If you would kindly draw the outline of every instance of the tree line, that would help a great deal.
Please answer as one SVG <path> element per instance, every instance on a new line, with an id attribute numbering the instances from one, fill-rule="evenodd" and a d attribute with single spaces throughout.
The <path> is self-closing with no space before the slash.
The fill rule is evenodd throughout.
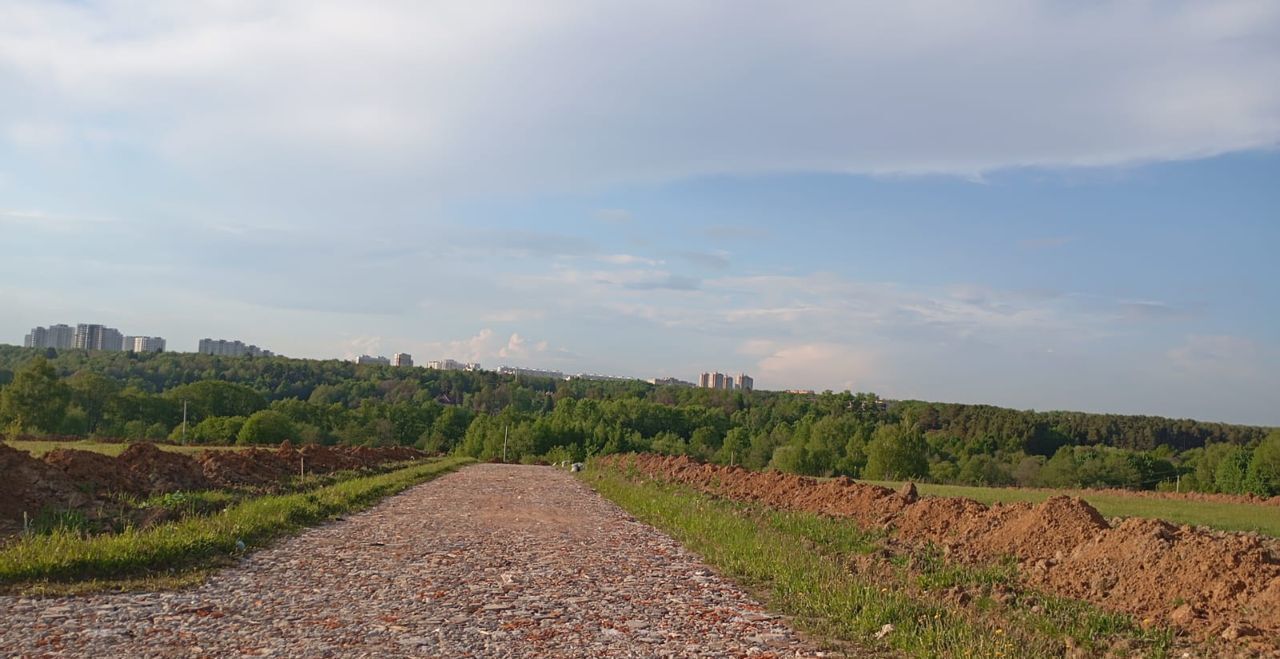
<path id="1" fill-rule="evenodd" d="M 756 469 L 886 480 L 917 479 L 948 483 L 1025 486 L 1158 488 L 1280 495 L 1280 432 L 1266 428 L 1146 416 L 1022 411 L 990 406 L 883 400 L 870 393 L 797 394 L 658 387 L 637 381 L 611 382 L 501 376 L 493 372 L 462 372 L 283 358 L 235 358 L 190 354 L 86 353 L 0 346 L 0 427 L 8 432 L 168 440 L 207 444 L 300 442 L 330 444 L 411 445 L 434 452 L 465 454 L 484 460 L 538 461 L 581 460 L 591 455 L 631 451 L 656 451 Z"/>

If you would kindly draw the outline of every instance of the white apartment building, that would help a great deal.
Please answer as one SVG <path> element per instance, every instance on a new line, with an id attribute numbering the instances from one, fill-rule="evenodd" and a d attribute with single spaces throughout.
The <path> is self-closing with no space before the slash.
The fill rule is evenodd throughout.
<path id="1" fill-rule="evenodd" d="M 255 345 L 247 345 L 238 340 L 228 340 L 204 338 L 198 342 L 198 353 L 219 356 L 240 357 L 244 356 L 263 357 L 275 356 L 271 351 L 260 348 Z"/>
<path id="2" fill-rule="evenodd" d="M 166 347 L 166 340 L 160 337 L 136 336 L 125 336 L 123 343 L 123 349 L 137 353 L 154 352 L 163 352 Z"/>

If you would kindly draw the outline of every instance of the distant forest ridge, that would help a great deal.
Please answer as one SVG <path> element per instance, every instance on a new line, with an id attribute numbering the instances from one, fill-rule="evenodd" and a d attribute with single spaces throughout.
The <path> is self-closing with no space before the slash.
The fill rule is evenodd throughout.
<path id="1" fill-rule="evenodd" d="M 652 385 L 642 381 L 563 380 L 473 372 L 277 357 L 223 357 L 195 354 L 61 351 L 0 346 L 0 432 L 179 440 L 189 443 L 272 443 L 287 440 L 324 444 L 411 445 L 430 451 L 512 461 L 549 462 L 622 452 L 652 451 L 759 469 L 889 480 L 912 478 L 945 483 L 1063 487 L 1116 487 L 1186 489 L 1229 493 L 1280 494 L 1280 431 L 1262 427 L 1134 415 L 1025 411 L 982 405 L 883 400 L 871 393 L 821 393 L 749 392 Z"/>

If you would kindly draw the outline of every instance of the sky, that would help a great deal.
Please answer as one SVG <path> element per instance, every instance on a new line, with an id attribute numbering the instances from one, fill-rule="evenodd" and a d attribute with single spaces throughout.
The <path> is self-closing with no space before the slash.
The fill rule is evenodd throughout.
<path id="1" fill-rule="evenodd" d="M 290 356 L 324 358 L 408 352 L 419 362 L 443 358 L 579 372 L 695 380 L 700 371 L 748 372 L 760 388 L 873 391 L 885 397 L 1168 416 L 1280 426 L 1280 3 L 1271 1 L 1157 2 L 969 1 L 829 2 L 370 2 L 193 0 L 181 3 L 0 1 L 0 342 L 19 344 L 34 325 L 93 322 L 167 339 L 171 350 L 192 351 L 201 337 L 240 339 Z"/>

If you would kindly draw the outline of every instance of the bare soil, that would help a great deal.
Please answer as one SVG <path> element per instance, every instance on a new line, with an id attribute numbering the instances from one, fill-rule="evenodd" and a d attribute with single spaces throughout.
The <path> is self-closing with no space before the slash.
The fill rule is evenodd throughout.
<path id="1" fill-rule="evenodd" d="M 1083 499 L 1057 496 L 1035 505 L 1025 503 L 988 505 L 962 498 L 916 498 L 913 486 L 898 491 L 843 479 L 819 480 L 774 472 L 757 472 L 698 463 L 683 457 L 643 455 L 603 458 L 623 471 L 633 470 L 648 477 L 680 483 L 714 495 L 776 507 L 850 518 L 865 526 L 891 529 L 897 540 L 918 545 L 931 544 L 941 547 L 950 560 L 979 563 L 1013 556 L 1019 561 L 1021 577 L 1034 588 L 1095 603 L 1107 609 L 1129 614 L 1145 624 L 1167 623 L 1198 639 L 1220 636 L 1265 652 L 1280 652 L 1280 547 L 1276 541 L 1249 534 L 1220 532 L 1146 519 L 1124 519 L 1113 526 Z"/>
<path id="2" fill-rule="evenodd" d="M 302 473 L 323 474 L 341 470 L 359 469 L 426 457 L 425 453 L 406 447 L 383 448 L 304 446 L 300 451 L 287 442 L 276 449 L 210 450 L 191 455 L 164 451 L 149 443 L 133 443 L 116 458 L 89 451 L 56 449 L 38 458 L 0 442 L 0 537 L 21 528 L 24 512 L 29 519 L 47 510 L 76 510 L 92 513 L 115 495 L 125 494 L 142 497 L 173 492 L 242 487 L 268 487 Z"/>

